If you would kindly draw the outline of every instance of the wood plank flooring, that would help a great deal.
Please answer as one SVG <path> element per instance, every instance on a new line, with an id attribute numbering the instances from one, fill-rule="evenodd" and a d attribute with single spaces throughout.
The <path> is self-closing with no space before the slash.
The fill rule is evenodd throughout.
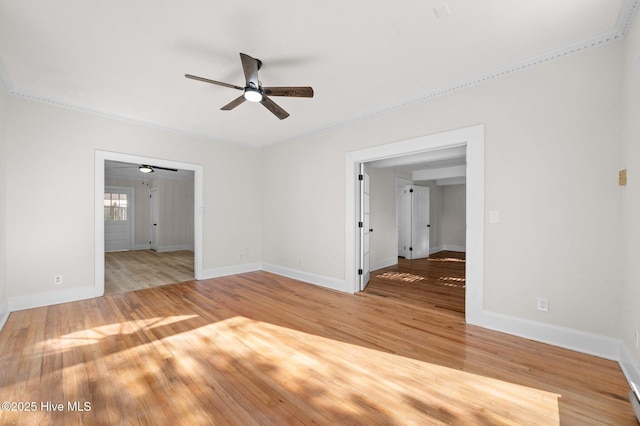
<path id="1" fill-rule="evenodd" d="M 105 253 L 105 294 L 119 293 L 192 280 L 194 279 L 194 255 L 192 251 L 186 250 L 163 252 L 158 252 L 151 250 L 134 250 L 130 251 L 109 252 Z"/>
<path id="2" fill-rule="evenodd" d="M 465 252 L 441 251 L 423 259 L 409 260 L 402 258 L 398 258 L 398 264 L 371 272 L 370 282 L 364 291 L 368 294 L 389 298 L 393 298 L 395 302 L 404 304 L 420 309 L 429 307 L 457 313 L 460 319 L 464 320 L 465 306 Z"/>
<path id="3" fill-rule="evenodd" d="M 638 425 L 626 396 L 629 389 L 617 363 L 465 324 L 457 310 L 405 302 L 400 298 L 366 292 L 356 295 L 342 294 L 265 272 L 254 272 L 227 277 L 176 284 L 12 313 L 0 334 L 0 401 L 35 402 L 35 411 L 0 411 L 0 424 L 335 424 L 574 425 Z M 47 411 L 48 403 L 63 404 L 63 411 Z M 90 410 L 74 411 L 68 407 L 85 407 L 88 402 Z"/>

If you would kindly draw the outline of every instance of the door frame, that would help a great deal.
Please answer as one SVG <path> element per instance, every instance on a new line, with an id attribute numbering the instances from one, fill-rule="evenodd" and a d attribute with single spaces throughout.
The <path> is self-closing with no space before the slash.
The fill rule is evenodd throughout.
<path id="1" fill-rule="evenodd" d="M 137 164 L 153 164 L 160 167 L 174 168 L 194 172 L 194 276 L 196 280 L 202 279 L 203 275 L 203 211 L 204 207 L 203 182 L 203 166 L 196 164 L 114 152 L 99 150 L 95 150 L 95 157 L 94 201 L 95 221 L 94 229 L 95 253 L 95 262 L 94 291 L 97 296 L 104 295 L 105 270 L 104 255 L 104 211 L 105 161 L 116 161 Z"/>
<path id="2" fill-rule="evenodd" d="M 466 215 L 467 226 L 466 235 L 467 250 L 466 255 L 466 268 L 465 307 L 466 323 L 481 325 L 484 301 L 484 123 L 473 126 L 415 138 L 356 151 L 348 152 L 345 157 L 345 289 L 355 294 L 358 290 L 358 260 L 360 252 L 360 242 L 358 225 L 358 202 L 359 198 L 358 169 L 360 163 L 419 153 L 458 146 L 466 146 L 467 164 Z"/>

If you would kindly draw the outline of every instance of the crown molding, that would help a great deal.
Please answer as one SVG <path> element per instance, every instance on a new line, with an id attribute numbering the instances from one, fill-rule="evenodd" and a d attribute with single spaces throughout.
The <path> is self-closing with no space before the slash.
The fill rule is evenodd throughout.
<path id="1" fill-rule="evenodd" d="M 616 24 L 615 28 L 619 31 L 622 37 L 626 35 L 630 27 L 635 15 L 637 11 L 640 7 L 640 0 L 625 0 L 621 8 Z"/>
<path id="2" fill-rule="evenodd" d="M 500 67 L 424 92 L 400 100 L 393 103 L 379 106 L 351 117 L 293 137 L 274 142 L 270 145 L 288 142 L 326 132 L 391 112 L 414 104 L 423 102 L 506 76 L 558 59 L 562 58 L 594 48 L 600 47 L 624 38 L 630 27 L 636 12 L 640 7 L 640 0 L 625 0 L 620 10 L 615 28 L 602 34 L 574 42 L 559 48 Z"/>
<path id="3" fill-rule="evenodd" d="M 389 104 L 381 105 L 339 121 L 290 137 L 271 142 L 267 146 L 288 142 L 327 132 L 394 111 L 468 88 L 522 71 L 558 59 L 562 58 L 623 39 L 630 27 L 636 13 L 640 6 L 640 0 L 625 0 L 622 5 L 614 29 L 599 35 L 572 43 L 559 48 L 500 67 L 408 97 Z M 23 91 L 16 87 L 10 77 L 0 56 L 0 85 L 9 94 L 34 101 L 52 104 L 61 107 L 130 123 L 217 142 L 237 145 L 254 146 L 245 141 L 220 139 L 210 134 L 202 133 L 167 125 L 142 118 L 109 111 L 94 107 Z"/>

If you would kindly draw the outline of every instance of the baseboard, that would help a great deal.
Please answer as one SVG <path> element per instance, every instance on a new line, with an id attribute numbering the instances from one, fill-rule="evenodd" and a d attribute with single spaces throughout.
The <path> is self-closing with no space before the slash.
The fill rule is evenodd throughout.
<path id="1" fill-rule="evenodd" d="M 345 289 L 346 285 L 344 280 L 334 278 L 288 268 L 270 264 L 262 264 L 262 270 L 268 272 L 294 279 L 319 286 L 338 291 L 351 293 L 352 292 Z"/>
<path id="2" fill-rule="evenodd" d="M 487 311 L 483 311 L 479 318 L 474 319 L 474 324 L 486 328 L 552 345 L 611 360 L 619 361 L 621 340 L 605 336 L 546 323 L 505 315 Z"/>
<path id="3" fill-rule="evenodd" d="M 206 279 L 215 278 L 237 274 L 249 272 L 257 271 L 261 270 L 261 262 L 254 262 L 256 263 L 251 263 L 235 265 L 224 267 L 209 269 L 202 271 L 202 276 L 195 278 L 199 280 Z"/>
<path id="4" fill-rule="evenodd" d="M 391 266 L 396 265 L 398 262 L 398 256 L 394 256 L 394 257 L 383 259 L 374 263 L 372 263 L 370 268 L 372 272 L 373 271 Z"/>
<path id="5" fill-rule="evenodd" d="M 444 244 L 446 245 L 442 245 L 431 247 L 430 246 L 429 253 L 429 254 L 438 253 L 436 252 L 445 251 L 466 252 L 466 246 L 448 245 Z"/>
<path id="6" fill-rule="evenodd" d="M 194 249 L 193 245 L 183 244 L 181 245 L 175 245 L 158 247 L 157 252 L 167 252 L 185 250 L 189 250 L 193 251 Z"/>
<path id="7" fill-rule="evenodd" d="M 10 312 L 9 305 L 9 301 L 10 300 L 6 299 L 0 304 L 0 330 L 2 330 L 5 324 L 8 319 Z"/>
<path id="8" fill-rule="evenodd" d="M 135 244 L 137 245 L 133 245 L 131 248 L 132 251 L 139 250 L 147 250 L 151 249 L 151 245 L 149 244 Z"/>
<path id="9" fill-rule="evenodd" d="M 629 349 L 625 343 L 621 343 L 620 348 L 619 364 L 629 384 L 634 383 L 640 390 L 640 365 L 634 359 Z"/>
<path id="10" fill-rule="evenodd" d="M 38 293 L 22 295 L 9 298 L 9 309 L 11 312 L 71 302 L 98 297 L 103 295 L 93 286 L 88 287 L 84 287 L 56 290 Z"/>

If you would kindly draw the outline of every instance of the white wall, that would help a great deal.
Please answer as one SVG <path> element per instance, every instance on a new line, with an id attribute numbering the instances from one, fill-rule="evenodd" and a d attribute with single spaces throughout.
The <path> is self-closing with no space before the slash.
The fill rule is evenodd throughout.
<path id="1" fill-rule="evenodd" d="M 442 211 L 441 220 L 441 225 L 438 230 L 442 247 L 448 249 L 459 251 L 465 251 L 466 243 L 466 185 L 449 185 L 440 187 L 442 192 L 442 200 L 441 207 Z"/>
<path id="2" fill-rule="evenodd" d="M 297 141 L 264 149 L 264 258 L 266 262 L 308 273 L 322 274 L 330 280 L 344 281 L 345 154 L 351 151 L 481 123 L 485 123 L 485 207 L 500 210 L 500 224 L 485 226 L 484 310 L 608 336 L 619 336 L 618 306 L 621 275 L 620 227 L 616 212 L 619 199 L 616 177 L 620 158 L 621 94 L 620 67 L 621 48 L 620 43 L 586 51 L 473 87 L 336 129 L 312 135 Z M 550 309 L 546 314 L 536 310 L 537 296 L 549 297 Z"/>
<path id="3" fill-rule="evenodd" d="M 237 266 L 259 264 L 261 255 L 260 152 L 256 150 L 202 139 L 111 119 L 21 98 L 8 96 L 6 130 L 7 158 L 11 159 L 6 168 L 7 190 L 7 220 L 11 225 L 7 232 L 7 294 L 12 299 L 50 292 L 78 289 L 94 285 L 95 241 L 94 228 L 95 210 L 94 177 L 95 149 L 202 165 L 204 178 L 203 243 L 203 268 L 209 273 L 223 270 L 232 272 Z M 63 285 L 53 287 L 53 276 L 63 274 Z M 237 165 L 242 165 L 243 173 L 237 173 Z M 233 185 L 229 184 L 229 176 L 233 176 Z M 38 169 L 39 173 L 25 172 Z"/>
<path id="4" fill-rule="evenodd" d="M 620 169 L 628 169 L 628 186 L 620 188 L 622 199 L 622 221 L 624 225 L 623 242 L 620 249 L 625 261 L 623 279 L 623 287 L 620 297 L 620 301 L 622 316 L 621 320 L 620 335 L 635 364 L 636 371 L 640 373 L 640 350 L 636 345 L 635 333 L 640 331 L 640 175 L 640 51 L 640 19 L 636 16 L 630 30 L 625 38 L 625 45 L 624 56 L 622 64 L 624 89 L 623 94 L 623 110 L 624 116 L 622 137 L 623 143 L 623 155 L 618 165 Z M 640 385 L 640 377 L 636 377 L 636 382 Z"/>
<path id="5" fill-rule="evenodd" d="M 158 178 L 152 180 L 151 186 L 158 189 L 159 201 L 159 217 L 160 225 L 158 239 L 158 251 L 169 251 L 179 249 L 193 249 L 194 239 L 193 213 L 194 199 L 194 180 Z"/>
<path id="6" fill-rule="evenodd" d="M 157 188 L 159 193 L 159 217 L 163 226 L 159 232 L 158 251 L 165 251 L 184 249 L 194 250 L 194 179 L 172 178 L 155 176 L 136 178 L 124 176 L 113 176 L 105 175 L 105 185 L 130 187 L 135 189 L 135 234 L 133 243 L 134 249 L 150 249 L 151 229 L 150 213 L 151 204 L 149 195 L 151 188 Z"/>
<path id="7" fill-rule="evenodd" d="M 4 323 L 8 314 L 9 307 L 8 305 L 6 260 L 7 252 L 6 248 L 7 238 L 7 232 L 6 209 L 7 204 L 6 197 L 6 186 L 7 182 L 6 177 L 7 158 L 6 153 L 6 137 L 5 132 L 7 95 L 3 87 L 0 84 L 0 329 Z"/>

